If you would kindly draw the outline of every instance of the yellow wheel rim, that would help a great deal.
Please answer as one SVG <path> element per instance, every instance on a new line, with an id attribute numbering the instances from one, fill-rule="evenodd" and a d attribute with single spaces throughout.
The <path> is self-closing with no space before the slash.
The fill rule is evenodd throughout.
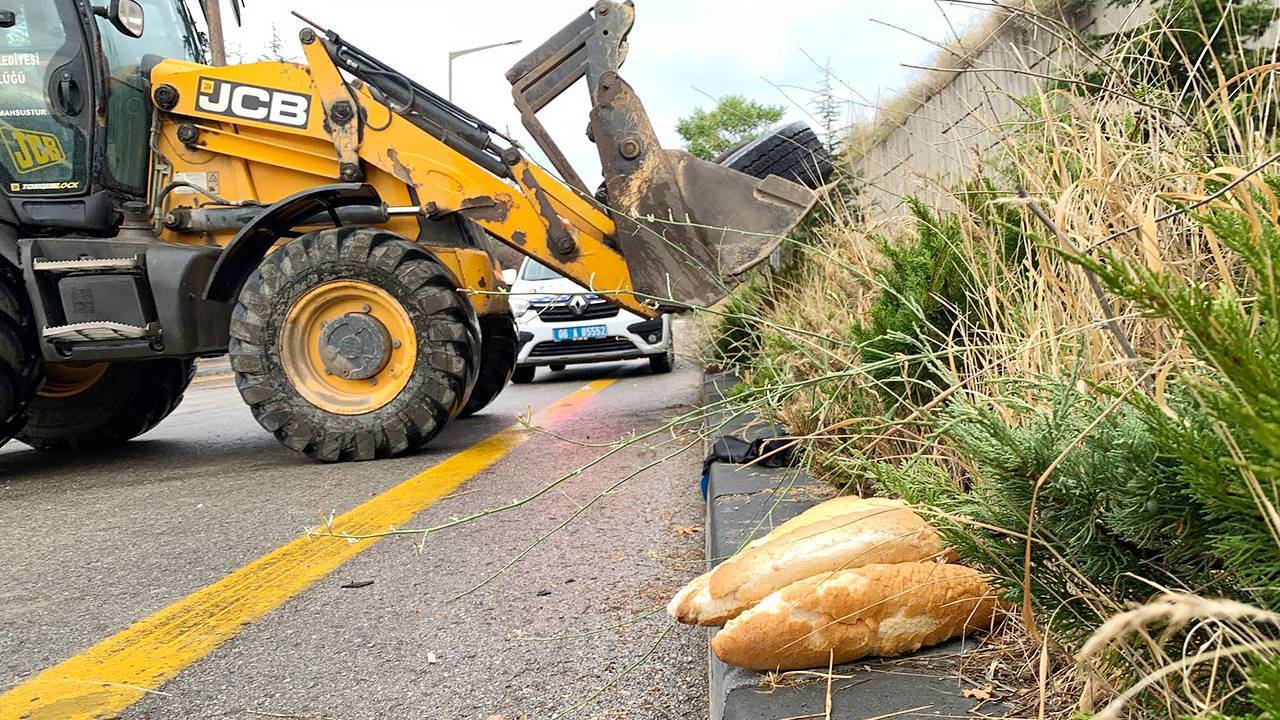
<path id="1" fill-rule="evenodd" d="M 416 334 L 409 314 L 392 295 L 372 284 L 354 280 L 335 280 L 316 286 L 298 298 L 288 312 L 280 337 L 281 362 L 289 382 L 302 397 L 320 410 L 341 415 L 358 415 L 373 412 L 389 404 L 409 384 L 417 359 Z"/>
<path id="2" fill-rule="evenodd" d="M 39 396 L 49 398 L 65 398 L 77 395 L 91 388 L 101 379 L 108 369 L 108 363 L 95 363 L 84 365 L 58 364 L 45 364 L 44 369 L 45 381 L 38 393 Z"/>

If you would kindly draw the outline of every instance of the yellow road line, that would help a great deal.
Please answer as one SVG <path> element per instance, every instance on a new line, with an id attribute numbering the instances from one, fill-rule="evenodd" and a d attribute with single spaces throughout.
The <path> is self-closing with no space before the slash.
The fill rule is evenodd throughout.
<path id="1" fill-rule="evenodd" d="M 352 543 L 335 537 L 301 537 L 255 560 L 213 584 L 203 588 L 0 695 L 0 720 L 83 720 L 114 717 L 191 664 L 210 653 L 244 627 L 273 610 L 366 549 L 373 541 Z M 334 531 L 357 534 L 378 532 L 405 523 L 469 479 L 497 462 L 530 436 L 518 424 L 477 443 L 334 519 Z M 591 382 L 536 414 L 535 422 L 549 425 L 578 411 L 595 395 L 616 380 L 606 379 Z"/>

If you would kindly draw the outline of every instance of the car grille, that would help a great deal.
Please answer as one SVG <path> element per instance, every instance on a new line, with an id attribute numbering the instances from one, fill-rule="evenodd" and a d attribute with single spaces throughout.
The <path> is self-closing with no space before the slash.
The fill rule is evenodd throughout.
<path id="1" fill-rule="evenodd" d="M 541 342 L 534 346 L 530 352 L 530 357 L 545 357 L 579 355 L 627 352 L 636 350 L 636 346 L 628 339 L 619 337 L 610 337 L 581 340 L 553 341 Z"/>
<path id="2" fill-rule="evenodd" d="M 617 307 L 602 300 L 594 300 L 582 309 L 581 314 L 576 314 L 570 305 L 563 303 L 556 303 L 544 305 L 534 305 L 533 309 L 542 321 L 552 323 L 602 319 L 616 317 L 619 311 Z"/>

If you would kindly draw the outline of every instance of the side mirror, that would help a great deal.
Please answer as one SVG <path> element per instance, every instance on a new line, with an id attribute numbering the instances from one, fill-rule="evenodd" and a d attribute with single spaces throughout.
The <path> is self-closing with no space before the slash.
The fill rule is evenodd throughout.
<path id="1" fill-rule="evenodd" d="M 517 279 L 517 270 L 513 268 L 507 268 L 502 271 L 503 282 L 509 286 L 514 285 Z"/>
<path id="2" fill-rule="evenodd" d="M 108 19 L 118 32 L 134 38 L 141 38 L 144 31 L 144 9 L 138 0 L 110 0 L 109 5 L 106 9 L 99 7 L 94 7 L 94 14 Z"/>

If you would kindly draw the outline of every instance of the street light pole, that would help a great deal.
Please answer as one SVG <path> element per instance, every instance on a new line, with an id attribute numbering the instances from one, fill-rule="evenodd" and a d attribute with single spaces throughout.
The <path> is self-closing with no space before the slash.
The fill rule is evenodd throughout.
<path id="1" fill-rule="evenodd" d="M 453 61 L 462 56 L 494 48 L 518 44 L 522 42 L 520 39 L 511 41 L 491 44 L 453 51 L 448 52 L 448 92 L 447 97 L 451 102 L 453 98 Z"/>

